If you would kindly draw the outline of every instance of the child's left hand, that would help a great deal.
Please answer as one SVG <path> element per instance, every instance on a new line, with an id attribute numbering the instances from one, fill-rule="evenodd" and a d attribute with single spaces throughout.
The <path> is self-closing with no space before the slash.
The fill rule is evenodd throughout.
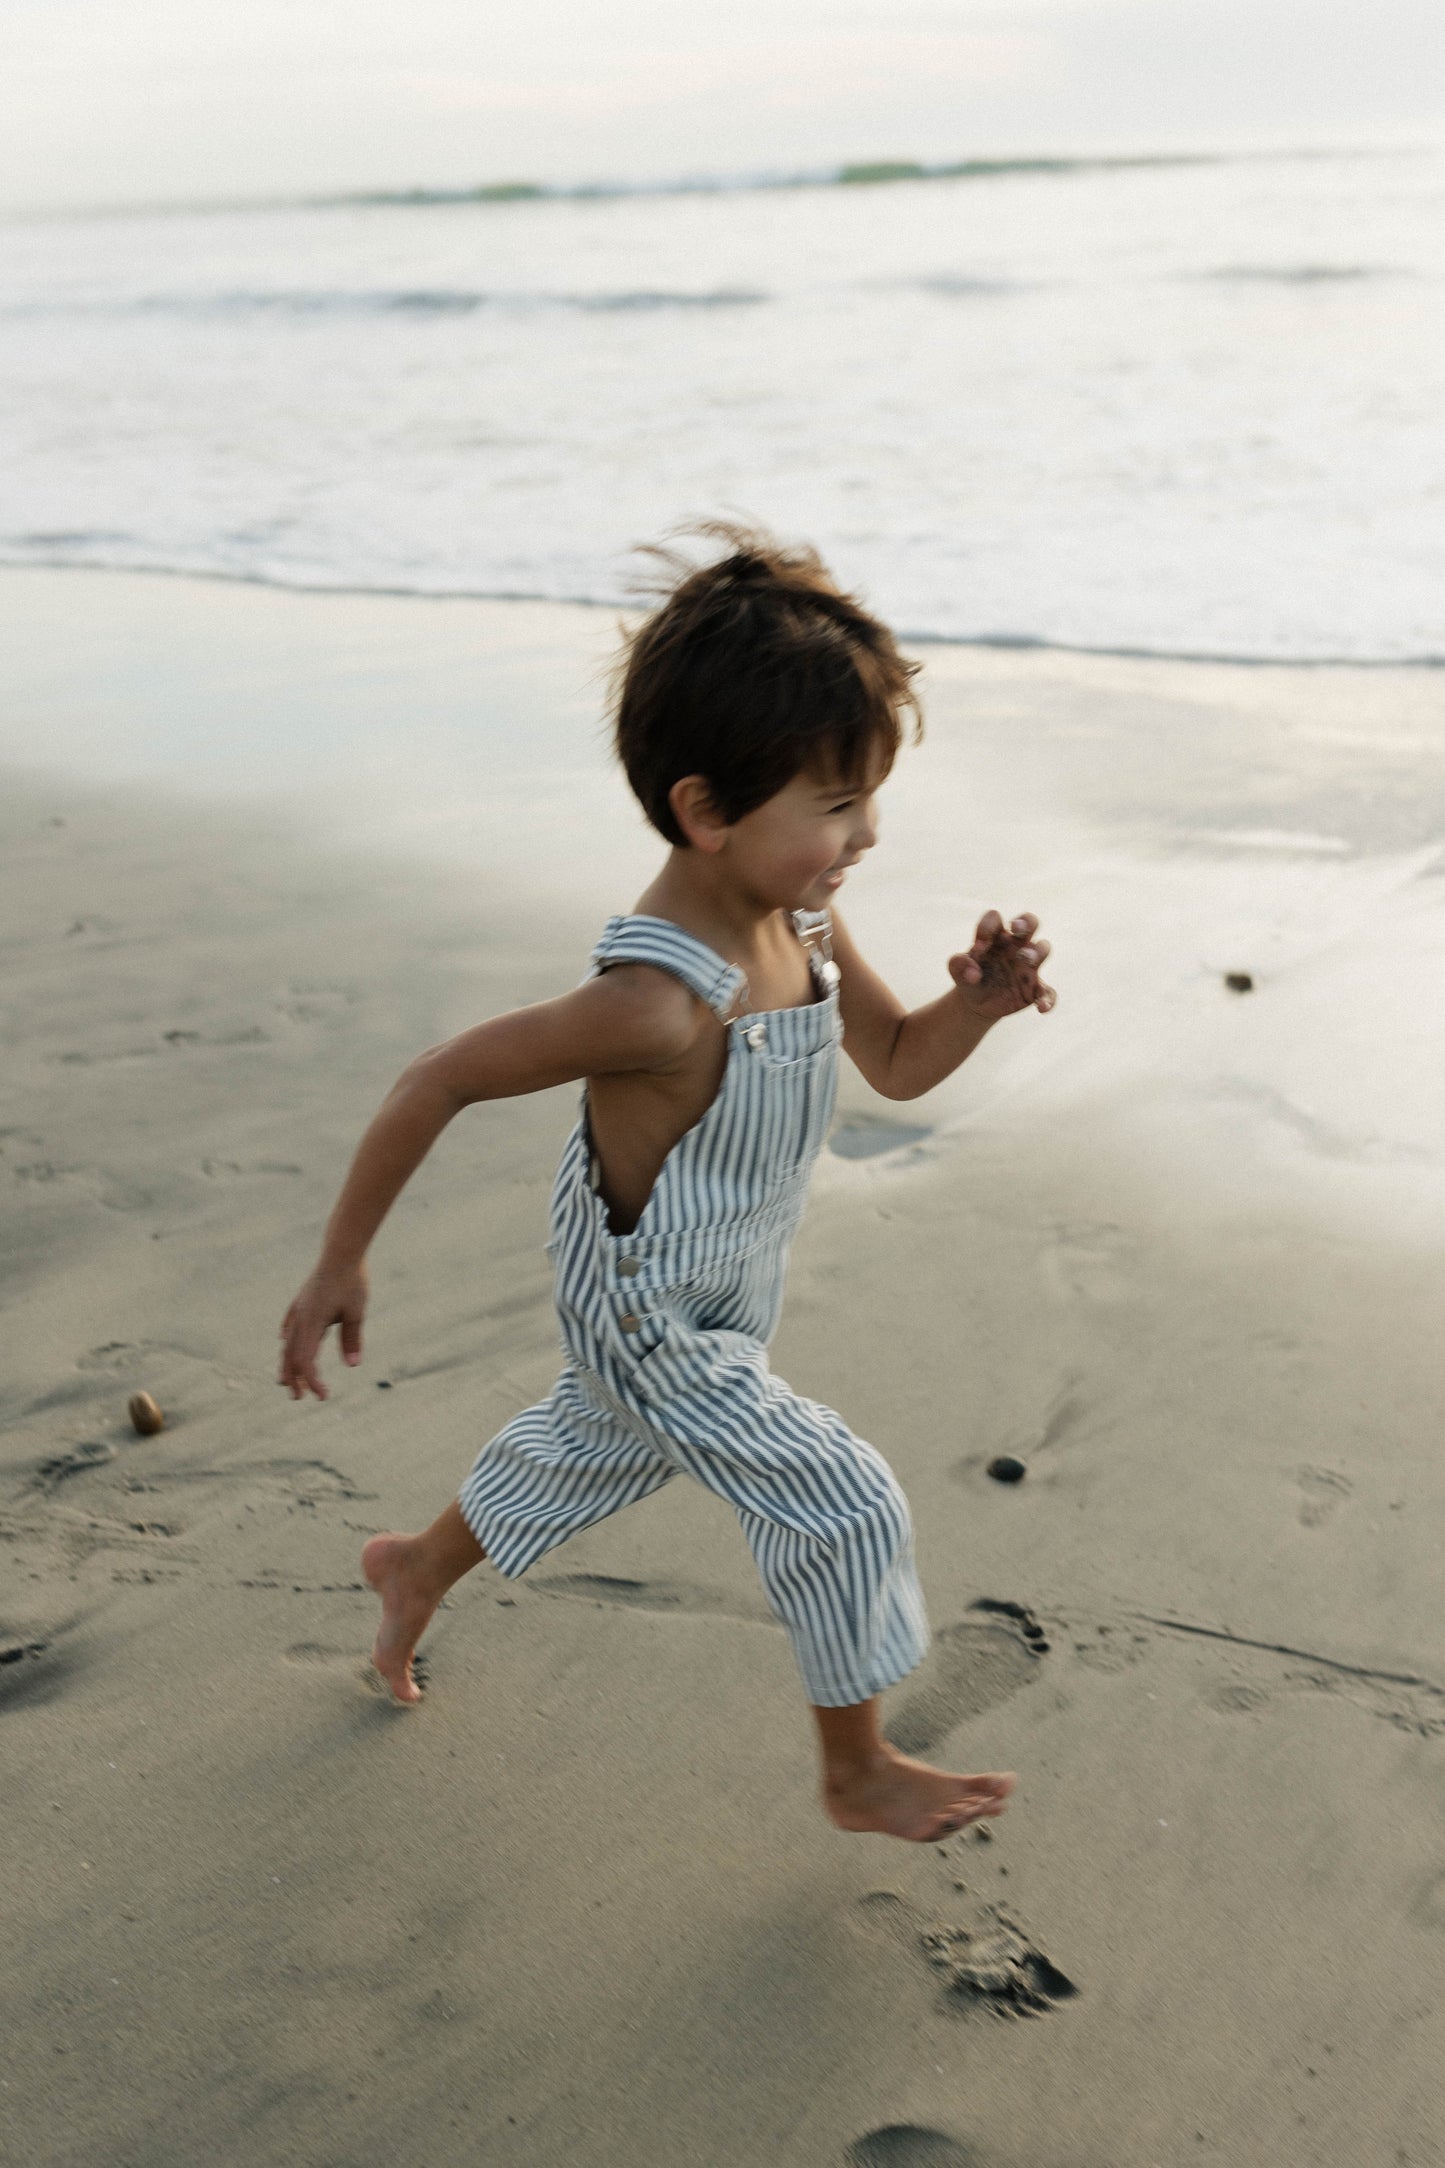
<path id="1" fill-rule="evenodd" d="M 1006 929 L 999 911 L 989 910 L 979 922 L 972 949 L 949 959 L 948 967 L 960 996 L 975 1015 L 989 1023 L 1032 1006 L 1045 1014 L 1056 1004 L 1056 992 L 1039 979 L 1037 970 L 1050 953 L 1050 943 L 1036 938 L 1038 921 L 1031 913 L 1016 917 Z"/>

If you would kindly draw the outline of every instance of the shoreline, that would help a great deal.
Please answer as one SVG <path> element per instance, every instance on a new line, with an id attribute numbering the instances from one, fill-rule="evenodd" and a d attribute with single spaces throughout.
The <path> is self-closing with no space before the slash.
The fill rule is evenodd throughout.
<path id="1" fill-rule="evenodd" d="M 1060 1011 L 997 1032 L 944 1091 L 900 1108 L 848 1077 L 791 1270 L 776 1368 L 879 1445 L 909 1493 L 936 1643 L 925 1667 L 887 1697 L 889 1726 L 951 1767 L 1016 1767 L 1020 1792 L 993 1834 L 922 1849 L 836 1835 L 817 1812 L 806 1712 L 732 1517 L 680 1481 L 504 1584 L 481 1569 L 437 1617 L 420 1711 L 381 1701 L 365 1665 L 376 1609 L 355 1564 L 367 1534 L 431 1517 L 488 1436 L 556 1374 L 543 1219 L 572 1090 L 468 1110 L 407 1189 L 376 1248 L 365 1361 L 323 1406 L 292 1407 L 271 1381 L 275 1334 L 365 1115 L 419 1045 L 575 979 L 596 929 L 655 849 L 609 770 L 595 722 L 598 614 L 487 604 L 441 614 L 347 598 L 92 585 L 36 574 L 0 676 L 0 769 L 27 737 L 78 765 L 9 782 L 0 800 L 0 899 L 7 953 L 0 1539 L 12 1575 L 0 1640 L 0 1711 L 17 1826 L 7 1951 L 6 2118 L 23 2157 L 94 2168 L 122 2159 L 583 2168 L 815 2168 L 884 2146 L 1034 2168 L 1433 2157 L 1439 2078 L 1421 2003 L 1445 1926 L 1437 1805 L 1445 1740 L 1436 1294 L 1445 1160 L 1431 984 L 1445 955 L 1445 722 L 1426 683 L 934 649 L 927 658 L 928 737 L 891 781 L 871 877 L 846 891 L 848 920 L 907 999 L 925 998 L 978 903 L 1036 904 L 1056 942 Z M 1029 2026 L 934 1961 L 939 1934 L 1056 1987 Z M 131 1391 L 153 1391 L 169 1423 L 139 1439 L 124 1415 Z M 1029 1469 L 1013 1488 L 984 1473 L 1001 1451 Z"/>
<path id="2" fill-rule="evenodd" d="M 75 574 L 246 587 L 283 594 L 381 601 L 555 608 L 627 617 L 637 606 L 625 596 L 551 595 L 539 591 L 412 587 L 282 577 L 276 574 L 208 567 L 87 563 L 40 555 L 23 559 L 0 557 L 0 581 L 10 574 L 43 573 Z M 1151 663 L 1196 665 L 1242 670 L 1398 672 L 1408 674 L 1445 669 L 1445 652 L 1406 656 L 1278 655 L 1075 643 L 1026 632 L 958 634 L 899 627 L 895 635 L 903 646 Z"/>

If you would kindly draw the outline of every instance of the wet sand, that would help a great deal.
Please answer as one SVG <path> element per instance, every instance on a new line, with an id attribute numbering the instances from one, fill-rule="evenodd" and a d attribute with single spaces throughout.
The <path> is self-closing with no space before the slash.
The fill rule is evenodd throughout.
<path id="1" fill-rule="evenodd" d="M 1438 990 L 1445 937 L 1445 702 L 1431 672 L 1239 670 L 953 649 L 926 651 L 930 736 L 889 787 L 884 844 L 845 898 L 852 928 L 911 1000 L 929 995 L 984 904 L 1039 908 L 1056 943 L 1057 1016 L 1016 1020 L 932 1098 L 885 1106 L 850 1074 L 796 1254 L 775 1365 L 884 1450 L 911 1496 L 937 1642 L 927 1665 L 888 1699 L 895 1736 L 960 1768 L 1014 1767 L 1020 1791 L 995 1833 L 920 1850 L 833 1833 L 816 1809 L 806 1711 L 731 1516 L 680 1482 L 505 1584 L 483 1571 L 453 1594 L 428 1640 L 426 1703 L 394 1710 L 366 1668 L 374 1610 L 355 1563 L 366 1534 L 430 1517 L 488 1435 L 555 1373 L 542 1218 L 571 1090 L 470 1111 L 439 1145 L 377 1244 L 366 1361 L 325 1406 L 293 1407 L 271 1383 L 275 1334 L 365 1115 L 414 1050 L 486 1013 L 566 986 L 648 851 L 605 772 L 587 704 L 606 628 L 594 613 L 275 595 L 192 583 L 31 574 L 0 577 L 19 634 L 0 691 L 0 919 L 6 944 L 0 1694 L 11 1874 L 3 1952 L 5 2142 L 25 2164 L 578 2164 L 578 2168 L 1099 2168 L 1428 2163 L 1445 2158 L 1439 2046 L 1445 1963 L 1445 1649 L 1438 1297 L 1444 1132 Z M 547 789 L 520 758 L 487 799 L 485 749 L 458 732 L 469 700 L 555 748 Z M 371 766 L 328 796 L 322 780 L 361 696 L 375 722 Z M 177 737 L 147 752 L 138 723 L 162 704 L 219 740 L 209 776 Z M 248 716 L 291 761 L 242 790 Z M 159 1437 L 136 1437 L 124 1406 L 143 1387 L 168 1411 Z M 465 758 L 476 776 L 448 813 L 436 780 Z M 1028 1467 L 1011 1488 L 984 1473 L 999 1452 Z"/>

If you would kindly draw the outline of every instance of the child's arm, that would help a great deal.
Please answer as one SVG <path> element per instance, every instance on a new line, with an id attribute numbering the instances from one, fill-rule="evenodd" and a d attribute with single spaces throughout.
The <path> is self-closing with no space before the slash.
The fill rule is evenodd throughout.
<path id="1" fill-rule="evenodd" d="M 327 1226 L 318 1262 L 288 1310 L 281 1329 L 282 1351 L 278 1381 L 296 1398 L 328 1395 L 316 1365 L 320 1345 L 331 1325 L 340 1325 L 343 1356 L 350 1365 L 359 1361 L 367 1292 L 365 1254 L 389 1208 L 447 1124 L 466 1105 L 481 1100 L 522 1095 L 594 1074 L 664 1070 L 686 1054 L 703 1022 L 699 1007 L 678 980 L 645 967 L 619 967 L 587 982 L 565 997 L 495 1018 L 419 1055 L 397 1080 L 363 1136 Z"/>
<path id="2" fill-rule="evenodd" d="M 833 923 L 834 954 L 841 973 L 839 988 L 845 1047 L 870 1085 L 884 1096 L 900 1100 L 920 1096 L 958 1068 L 997 1020 L 1032 1006 L 1045 1014 L 1055 1003 L 1056 993 L 1038 978 L 1038 968 L 1050 951 L 1049 942 L 1035 939 L 1038 922 L 1030 913 L 1014 919 L 1007 929 L 998 911 L 989 911 L 980 921 L 972 948 L 948 960 L 954 988 L 926 1006 L 910 1013 L 861 956 L 836 914 Z"/>

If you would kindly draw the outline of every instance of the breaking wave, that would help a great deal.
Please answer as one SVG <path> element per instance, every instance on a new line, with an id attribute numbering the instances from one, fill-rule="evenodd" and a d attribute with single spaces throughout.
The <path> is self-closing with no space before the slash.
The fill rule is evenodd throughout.
<path id="1" fill-rule="evenodd" d="M 285 317 L 410 316 L 429 318 L 497 311 L 577 310 L 592 313 L 612 313 L 722 309 L 760 305 L 771 296 L 752 288 L 723 288 L 692 291 L 644 288 L 569 292 L 484 291 L 461 288 L 365 289 L 298 289 L 148 294 L 114 299 L 58 300 L 0 307 L 0 315 L 12 317 L 44 315 L 233 317 L 261 314 Z"/>

